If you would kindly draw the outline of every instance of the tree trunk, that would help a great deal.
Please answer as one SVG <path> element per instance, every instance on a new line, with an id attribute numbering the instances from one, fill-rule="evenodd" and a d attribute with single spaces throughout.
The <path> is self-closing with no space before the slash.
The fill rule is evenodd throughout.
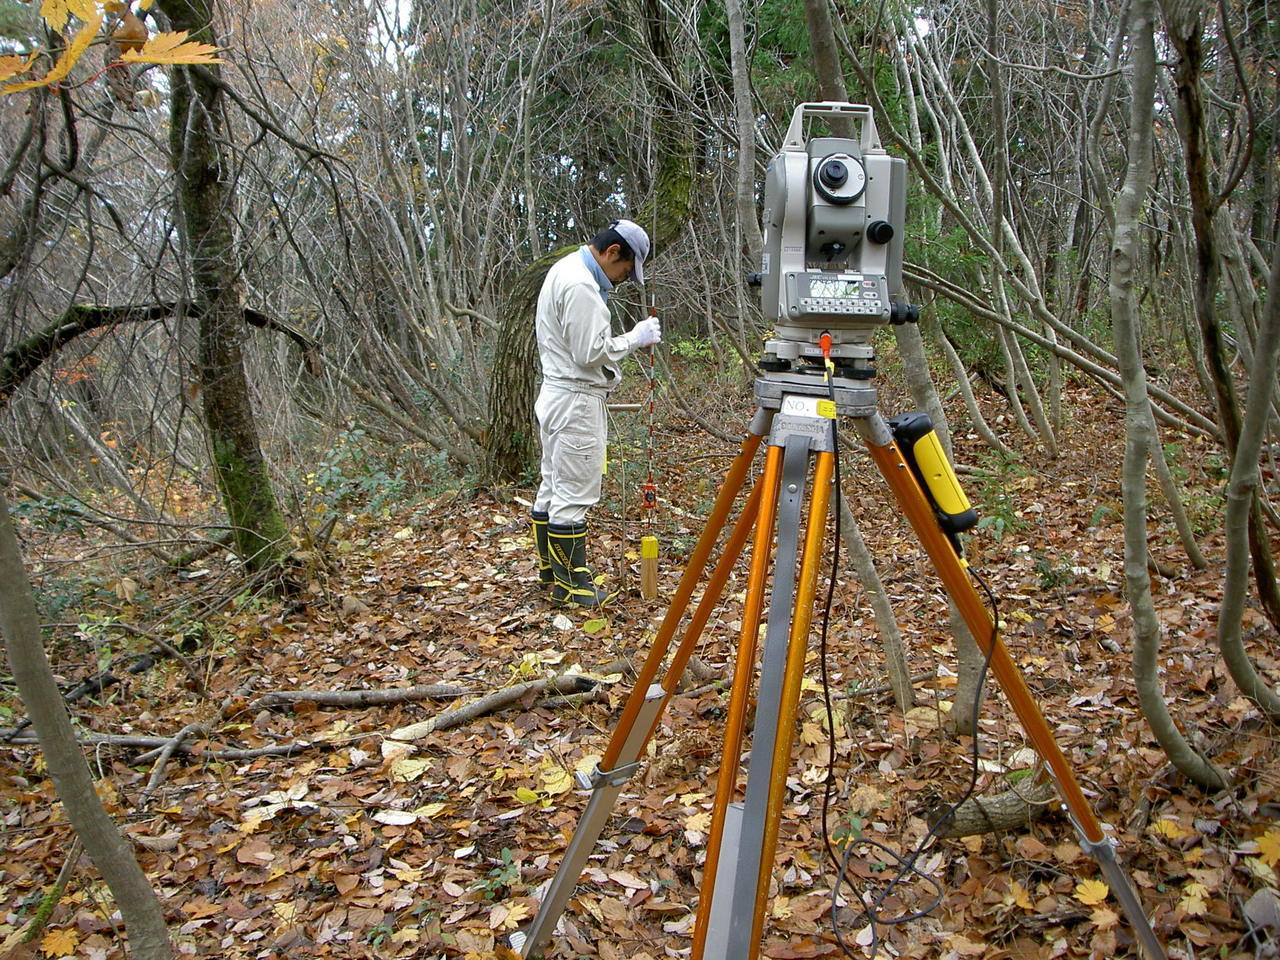
<path id="1" fill-rule="evenodd" d="M 855 572 L 870 602 L 879 633 L 881 646 L 885 656 L 888 676 L 897 706 L 904 712 L 914 706 L 915 702 L 909 667 L 895 615 L 854 516 L 849 506 L 848 499 L 840 490 L 838 500 L 840 534 Z"/>
<path id="2" fill-rule="evenodd" d="M 1255 669 L 1245 648 L 1241 631 L 1243 610 L 1247 589 L 1247 547 L 1250 516 L 1257 502 L 1260 481 L 1258 461 L 1271 411 L 1280 341 L 1280 245 L 1273 255 L 1266 308 L 1258 331 L 1245 414 L 1228 485 L 1226 516 L 1224 521 L 1226 565 L 1218 628 L 1219 645 L 1228 670 L 1243 693 L 1257 704 L 1274 721 L 1280 721 L 1280 699 Z"/>
<path id="3" fill-rule="evenodd" d="M 0 624 L 12 673 L 40 744 L 48 771 L 78 837 L 109 887 L 123 917 L 132 955 L 141 960 L 168 960 L 172 952 L 161 905 L 135 857 L 132 847 L 120 834 L 95 792 L 92 776 L 77 743 L 71 721 L 42 646 L 38 616 L 4 494 L 0 490 Z"/>
<path id="4" fill-rule="evenodd" d="M 1187 181 L 1195 239 L 1196 269 L 1193 300 L 1227 451 L 1234 465 L 1241 429 L 1241 415 L 1216 307 L 1221 264 L 1213 218 L 1222 198 L 1214 198 L 1209 178 L 1209 159 L 1205 128 L 1203 80 L 1204 10 L 1197 4 L 1181 0 L 1163 0 L 1166 32 L 1179 56 L 1175 74 L 1175 87 L 1178 99 L 1177 124 L 1184 146 Z M 1260 504 L 1256 501 L 1250 508 L 1247 539 L 1260 601 L 1273 627 L 1280 631 L 1280 591 Z"/>
<path id="5" fill-rule="evenodd" d="M 534 408 L 538 387 L 538 369 L 535 324 L 536 301 L 543 281 L 552 265 L 577 247 L 572 245 L 547 253 L 528 267 L 512 285 L 511 292 L 504 305 L 500 332 L 497 340 L 489 398 L 489 423 L 485 438 L 485 472 L 489 481 L 495 483 L 532 482 L 536 465 L 537 426 Z"/>
<path id="6" fill-rule="evenodd" d="M 1110 286 L 1112 316 L 1117 356 L 1124 378 L 1126 409 L 1126 437 L 1122 481 L 1125 544 L 1124 565 L 1129 601 L 1134 624 L 1134 672 L 1141 708 L 1162 748 L 1180 771 L 1206 789 L 1220 789 L 1226 785 L 1223 776 L 1186 741 L 1169 712 L 1158 674 L 1161 629 L 1153 605 L 1147 564 L 1146 503 L 1146 465 L 1151 446 L 1149 405 L 1137 331 L 1133 270 L 1138 251 L 1139 220 L 1146 201 L 1151 175 L 1154 54 L 1151 0 L 1134 0 L 1130 19 L 1134 62 L 1128 175 L 1116 202 Z"/>
<path id="7" fill-rule="evenodd" d="M 246 332 L 241 311 L 238 254 L 234 219 L 235 191 L 227 176 L 232 165 L 222 154 L 223 100 L 216 67 L 176 67 L 171 72 L 170 150 L 177 181 L 178 208 L 199 318 L 197 365 L 205 423 L 217 484 L 231 524 L 237 553 L 250 570 L 275 565 L 286 551 L 288 531 L 271 487 L 251 402 L 243 352 Z M 176 30 L 189 30 L 191 39 L 216 44 L 212 27 L 213 7 L 211 0 L 162 0 L 160 5 Z"/>
<path id="8" fill-rule="evenodd" d="M 750 84 L 750 67 L 746 50 L 745 30 L 741 0 L 726 0 L 725 7 L 729 35 L 737 143 L 735 206 L 742 247 L 752 270 L 760 268 L 762 256 L 762 238 L 756 207 L 755 143 L 756 131 L 755 113 Z"/>

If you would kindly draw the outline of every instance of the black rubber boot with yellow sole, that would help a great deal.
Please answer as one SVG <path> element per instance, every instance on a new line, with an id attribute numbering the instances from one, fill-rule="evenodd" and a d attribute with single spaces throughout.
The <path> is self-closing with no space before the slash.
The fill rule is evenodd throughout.
<path id="1" fill-rule="evenodd" d="M 532 528 L 537 551 L 538 567 L 540 586 L 544 589 L 550 588 L 554 581 L 548 543 L 548 514 L 544 511 L 530 511 Z"/>
<path id="2" fill-rule="evenodd" d="M 548 548 L 553 578 L 550 597 L 552 601 L 560 605 L 601 606 L 616 596 L 617 591 L 604 588 L 596 582 L 596 573 L 587 565 L 587 524 L 583 522 L 574 524 L 547 524 Z"/>

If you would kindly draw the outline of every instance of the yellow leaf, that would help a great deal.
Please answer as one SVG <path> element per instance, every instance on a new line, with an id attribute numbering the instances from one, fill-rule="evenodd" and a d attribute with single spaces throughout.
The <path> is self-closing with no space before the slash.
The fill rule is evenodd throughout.
<path id="1" fill-rule="evenodd" d="M 96 4 L 91 0 L 44 0 L 41 4 L 41 16 L 53 31 L 61 31 L 72 15 L 86 22 L 96 14 Z"/>
<path id="2" fill-rule="evenodd" d="M 75 952 L 79 944 L 79 936 L 74 930 L 64 928 L 51 931 L 42 938 L 40 946 L 41 951 L 45 956 L 54 957 L 69 956 Z"/>
<path id="3" fill-rule="evenodd" d="M 1271 827 L 1258 841 L 1259 858 L 1267 865 L 1273 867 L 1280 863 L 1280 827 Z"/>
<path id="4" fill-rule="evenodd" d="M 1109 888 L 1107 884 L 1098 880 L 1087 880 L 1077 885 L 1075 889 L 1075 897 L 1078 901 L 1087 906 L 1095 906 L 1103 902 L 1109 894 Z"/>
<path id="5" fill-rule="evenodd" d="M 1012 881 L 1009 894 L 1006 900 L 1025 910 L 1030 911 L 1034 909 L 1034 905 L 1030 898 L 1028 892 L 1019 881 Z"/>
<path id="6" fill-rule="evenodd" d="M 33 52 L 25 61 L 19 56 L 0 56 L 0 81 L 6 80 L 26 71 L 37 56 Z"/>
<path id="7" fill-rule="evenodd" d="M 1273 887 L 1280 887 L 1280 877 L 1275 869 L 1267 864 L 1257 857 L 1247 857 L 1243 859 L 1243 864 L 1247 870 L 1264 883 Z"/>
<path id="8" fill-rule="evenodd" d="M 491 909 L 489 917 L 490 929 L 499 931 L 515 929 L 521 921 L 529 917 L 531 912 L 528 906 L 519 902 L 508 904 L 498 904 Z"/>
<path id="9" fill-rule="evenodd" d="M 708 811 L 701 811 L 689 817 L 685 823 L 685 829 L 704 833 L 708 832 L 711 826 L 712 814 Z"/>
<path id="10" fill-rule="evenodd" d="M 126 62 L 132 62 L 166 64 L 215 64 L 225 62 L 214 56 L 221 49 L 212 45 L 188 40 L 189 31 L 159 33 L 152 37 L 138 50 L 132 50 L 122 53 L 120 60 Z"/>
<path id="11" fill-rule="evenodd" d="M 816 724 L 811 722 L 806 722 L 802 725 L 801 734 L 801 741 L 806 745 L 812 746 L 820 744 L 826 741 L 827 737 L 823 729 Z"/>
<path id="12" fill-rule="evenodd" d="M 0 93 L 12 93 L 57 83 L 66 77 L 95 38 L 105 16 L 99 11 L 92 16 L 79 31 L 51 70 L 43 78 L 10 85 L 0 89 Z"/>
<path id="13" fill-rule="evenodd" d="M 286 902 L 280 902 L 273 905 L 273 912 L 278 920 L 286 924 L 290 924 L 296 921 L 300 912 L 297 902 L 288 901 Z"/>
<path id="14" fill-rule="evenodd" d="M 431 802 L 411 811 L 423 819 L 432 819 L 440 814 L 447 808 L 447 804 L 443 802 Z"/>
<path id="15" fill-rule="evenodd" d="M 1162 818 L 1155 823 L 1153 827 L 1154 831 L 1159 835 L 1170 840 L 1176 840 L 1185 838 L 1192 835 L 1191 831 L 1184 827 L 1175 820 L 1168 818 Z"/>
<path id="16" fill-rule="evenodd" d="M 520 802 L 524 804 L 537 803 L 540 798 L 538 793 L 531 789 L 526 787 L 519 787 L 515 792 L 515 798 Z"/>
<path id="17" fill-rule="evenodd" d="M 419 778 L 432 766 L 431 758 L 423 758 L 403 757 L 393 761 L 390 770 L 394 781 L 410 782 Z"/>
<path id="18" fill-rule="evenodd" d="M 541 772 L 544 790 L 550 795 L 558 795 L 572 790 L 573 781 L 569 774 L 557 765 L 544 763 Z"/>
<path id="19" fill-rule="evenodd" d="M 1179 907 L 1184 915 L 1191 916 L 1203 915 L 1208 907 L 1205 900 L 1209 892 L 1203 883 L 1192 881 L 1183 888 L 1183 895 L 1179 902 Z"/>

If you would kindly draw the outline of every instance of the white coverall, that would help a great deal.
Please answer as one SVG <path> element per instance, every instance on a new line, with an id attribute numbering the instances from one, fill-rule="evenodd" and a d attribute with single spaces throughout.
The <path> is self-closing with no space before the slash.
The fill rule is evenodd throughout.
<path id="1" fill-rule="evenodd" d="M 550 524 L 583 523 L 587 510 L 600 499 L 607 431 L 605 400 L 621 380 L 620 360 L 636 348 L 634 336 L 613 336 L 606 299 L 610 288 L 604 290 L 585 260 L 593 255 L 586 246 L 563 257 L 550 269 L 540 291 L 536 312 L 536 331 L 543 377 L 535 408 L 542 446 L 541 483 L 532 509 L 547 512 Z"/>

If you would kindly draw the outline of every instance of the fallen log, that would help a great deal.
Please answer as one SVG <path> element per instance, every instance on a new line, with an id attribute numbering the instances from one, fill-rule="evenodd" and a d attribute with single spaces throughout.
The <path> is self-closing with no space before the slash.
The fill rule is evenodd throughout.
<path id="1" fill-rule="evenodd" d="M 485 696 L 442 713 L 435 717 L 392 731 L 385 736 L 395 740 L 417 740 L 430 733 L 453 728 L 485 714 L 495 712 L 531 696 L 540 696 L 547 693 L 560 695 L 585 692 L 596 686 L 597 681 L 580 675 L 564 675 L 556 677 L 520 683 L 493 692 Z"/>
<path id="2" fill-rule="evenodd" d="M 937 831 L 936 835 L 943 838 L 955 838 L 1007 831 L 1024 828 L 1047 810 L 1056 791 L 1051 782 L 1043 781 L 1023 787 L 1016 787 L 1005 792 L 988 797 L 973 797 L 956 807 L 946 824 Z M 951 807 L 941 807 L 930 812 L 927 819 L 931 828 L 946 816 Z"/>

